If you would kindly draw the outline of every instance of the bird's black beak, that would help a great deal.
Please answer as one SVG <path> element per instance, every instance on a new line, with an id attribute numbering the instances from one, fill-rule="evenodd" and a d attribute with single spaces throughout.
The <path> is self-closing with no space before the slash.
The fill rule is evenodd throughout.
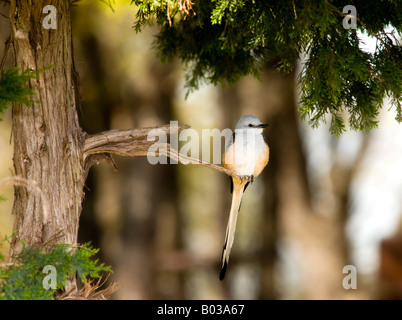
<path id="1" fill-rule="evenodd" d="M 269 124 L 260 124 L 255 127 L 261 128 L 265 128 L 269 126 Z"/>

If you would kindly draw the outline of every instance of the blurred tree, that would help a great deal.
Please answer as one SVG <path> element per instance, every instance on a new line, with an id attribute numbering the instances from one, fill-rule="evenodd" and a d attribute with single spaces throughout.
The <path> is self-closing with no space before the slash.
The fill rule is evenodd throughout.
<path id="1" fill-rule="evenodd" d="M 379 277 L 381 281 L 380 283 L 378 296 L 382 299 L 400 299 L 402 296 L 402 263 L 401 254 L 402 242 L 402 238 L 400 234 L 400 229 L 396 234 L 382 241 L 380 251 L 381 254 L 380 259 L 380 270 Z"/>

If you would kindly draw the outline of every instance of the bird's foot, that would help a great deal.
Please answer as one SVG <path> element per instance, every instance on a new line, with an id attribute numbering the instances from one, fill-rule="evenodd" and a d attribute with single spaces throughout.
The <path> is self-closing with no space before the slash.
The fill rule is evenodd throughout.
<path id="1" fill-rule="evenodd" d="M 255 175 L 243 175 L 245 176 L 241 176 L 241 181 L 242 183 L 244 179 L 245 180 L 248 182 L 253 183 L 255 179 L 254 176 Z"/>

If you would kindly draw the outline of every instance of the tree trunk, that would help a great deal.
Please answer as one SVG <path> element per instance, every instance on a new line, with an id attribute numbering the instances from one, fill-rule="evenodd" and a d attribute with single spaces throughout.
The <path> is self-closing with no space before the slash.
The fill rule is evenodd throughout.
<path id="1" fill-rule="evenodd" d="M 41 189 L 49 210 L 47 219 L 45 219 L 41 199 L 38 195 L 31 193 L 29 188 L 15 187 L 15 197 L 13 211 L 15 217 L 14 230 L 17 234 L 11 245 L 11 253 L 21 250 L 21 239 L 28 244 L 42 244 L 61 230 L 60 242 L 76 244 L 85 178 L 82 153 L 84 134 L 80 129 L 76 110 L 77 98 L 77 80 L 73 60 L 69 0 L 52 0 L 22 1 L 10 0 L 11 42 L 14 49 L 15 65 L 23 70 L 30 67 L 34 72 L 51 66 L 51 68 L 38 73 L 38 80 L 30 80 L 30 85 L 35 93 L 30 106 L 20 105 L 13 105 L 12 115 L 14 147 L 14 166 L 16 175 L 35 181 Z M 45 29 L 42 23 L 47 14 L 42 12 L 44 7 L 50 4 L 57 8 L 57 29 Z"/>

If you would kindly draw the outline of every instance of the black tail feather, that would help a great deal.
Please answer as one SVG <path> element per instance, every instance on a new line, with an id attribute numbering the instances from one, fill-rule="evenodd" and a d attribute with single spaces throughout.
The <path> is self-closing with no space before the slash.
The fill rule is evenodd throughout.
<path id="1" fill-rule="evenodd" d="M 247 182 L 244 187 L 243 192 L 244 193 L 245 192 L 247 188 L 250 183 L 251 182 Z"/>
<path id="2" fill-rule="evenodd" d="M 225 260 L 223 267 L 222 266 L 220 273 L 219 278 L 221 281 L 224 279 L 226 272 L 227 268 L 228 264 L 227 266 L 227 261 Z"/>

